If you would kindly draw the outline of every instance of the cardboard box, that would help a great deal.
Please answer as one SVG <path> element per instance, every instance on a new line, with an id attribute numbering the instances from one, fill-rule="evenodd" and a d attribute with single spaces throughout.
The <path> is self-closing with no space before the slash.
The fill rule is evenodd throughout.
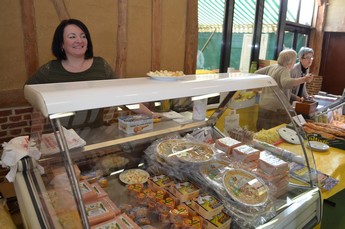
<path id="1" fill-rule="evenodd" d="M 145 115 L 139 114 L 137 115 L 123 116 L 118 118 L 118 126 L 119 130 L 126 132 L 128 134 L 135 134 L 143 132 L 149 130 L 153 129 L 153 118 Z"/>

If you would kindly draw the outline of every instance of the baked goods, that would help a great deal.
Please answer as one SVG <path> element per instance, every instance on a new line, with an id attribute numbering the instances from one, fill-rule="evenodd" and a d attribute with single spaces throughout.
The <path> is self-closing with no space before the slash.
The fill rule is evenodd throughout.
<path id="1" fill-rule="evenodd" d="M 150 71 L 146 74 L 149 76 L 164 76 L 162 77 L 170 76 L 175 77 L 184 76 L 184 75 L 183 71 L 175 71 L 161 70 L 157 70 L 155 71 Z"/>

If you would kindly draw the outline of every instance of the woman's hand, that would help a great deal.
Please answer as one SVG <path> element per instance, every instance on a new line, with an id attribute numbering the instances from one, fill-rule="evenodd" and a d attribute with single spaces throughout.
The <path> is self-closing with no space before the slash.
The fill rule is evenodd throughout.
<path id="1" fill-rule="evenodd" d="M 307 83 L 308 83 L 312 82 L 313 78 L 313 75 L 310 73 L 304 77 Z"/>

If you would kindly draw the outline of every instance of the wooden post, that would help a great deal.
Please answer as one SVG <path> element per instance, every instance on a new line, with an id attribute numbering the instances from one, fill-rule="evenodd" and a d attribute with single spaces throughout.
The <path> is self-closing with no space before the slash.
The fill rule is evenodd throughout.
<path id="1" fill-rule="evenodd" d="M 160 57 L 161 41 L 162 33 L 161 12 L 161 0 L 152 0 L 152 37 L 151 50 L 152 54 L 151 59 L 151 70 L 155 71 L 160 69 Z"/>
<path id="2" fill-rule="evenodd" d="M 195 74 L 196 68 L 197 49 L 198 45 L 198 1 L 196 0 L 189 0 L 187 1 L 187 5 L 186 30 L 185 53 L 184 68 L 184 73 L 187 74 Z"/>
<path id="3" fill-rule="evenodd" d="M 127 40 L 128 18 L 128 5 L 127 0 L 119 0 L 118 3 L 118 20 L 117 41 L 117 53 L 115 67 L 115 73 L 117 77 L 122 78 L 126 76 L 126 72 L 127 52 L 127 44 L 128 40 Z"/>
<path id="4" fill-rule="evenodd" d="M 64 0 L 51 0 L 53 4 L 58 15 L 60 21 L 67 19 L 71 18 L 70 17 L 65 5 Z"/>
<path id="5" fill-rule="evenodd" d="M 35 19 L 34 0 L 22 0 L 20 1 L 21 9 L 21 16 L 23 28 L 24 46 L 24 54 L 26 70 L 28 77 L 32 75 L 37 69 L 39 65 L 38 56 L 37 37 L 36 30 Z"/>
<path id="6" fill-rule="evenodd" d="M 310 37 L 310 47 L 312 47 L 314 51 L 314 58 L 313 63 L 311 66 L 311 72 L 316 75 L 319 75 L 320 67 L 322 52 L 323 38 L 324 34 L 323 30 L 325 22 L 326 14 L 326 5 L 325 1 L 319 1 L 321 0 L 317 1 L 318 5 L 316 6 L 316 10 L 317 12 L 315 18 L 316 16 L 315 24 L 315 28 L 312 29 Z"/>

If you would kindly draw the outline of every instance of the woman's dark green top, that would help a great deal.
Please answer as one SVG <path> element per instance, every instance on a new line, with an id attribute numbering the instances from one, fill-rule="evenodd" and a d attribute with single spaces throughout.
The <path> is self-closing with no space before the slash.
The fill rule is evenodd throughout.
<path id="1" fill-rule="evenodd" d="M 93 62 L 90 68 L 82 72 L 75 73 L 66 71 L 62 65 L 61 60 L 54 60 L 50 61 L 39 68 L 37 72 L 25 83 L 27 84 L 35 84 L 56 83 L 67 82 L 82 81 L 97 80 L 112 79 L 116 78 L 114 72 L 109 64 L 101 57 L 94 57 Z"/>

